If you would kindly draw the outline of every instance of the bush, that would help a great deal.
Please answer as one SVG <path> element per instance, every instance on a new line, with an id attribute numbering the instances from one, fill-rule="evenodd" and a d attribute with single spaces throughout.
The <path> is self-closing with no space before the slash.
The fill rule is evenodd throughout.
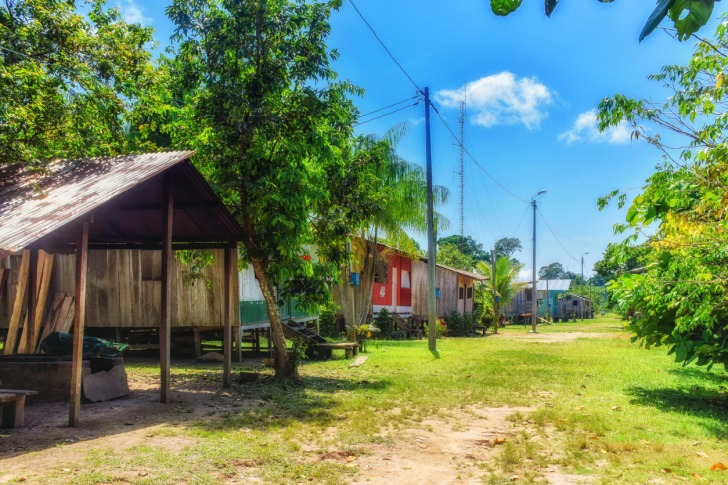
<path id="1" fill-rule="evenodd" d="M 375 318 L 374 322 L 374 326 L 380 330 L 380 334 L 381 338 L 387 338 L 391 333 L 393 329 L 393 321 L 389 311 L 385 308 L 382 308 Z"/>
<path id="2" fill-rule="evenodd" d="M 453 312 L 445 317 L 445 322 L 447 326 L 449 336 L 467 336 L 474 333 L 476 323 L 474 314 L 472 313 L 461 314 L 457 312 Z"/>
<path id="3" fill-rule="evenodd" d="M 321 336 L 329 338 L 336 338 L 339 333 L 337 329 L 337 325 L 335 313 L 332 307 L 327 306 L 321 308 L 319 319 L 319 331 Z"/>
<path id="4" fill-rule="evenodd" d="M 448 326 L 444 320 L 438 318 L 436 324 L 436 338 L 440 338 L 444 337 L 448 335 Z M 426 321 L 423 326 L 424 332 L 424 337 L 428 337 L 429 326 Z"/>
<path id="5" fill-rule="evenodd" d="M 404 340 L 408 337 L 405 331 L 397 329 L 390 332 L 388 338 L 392 340 Z"/>

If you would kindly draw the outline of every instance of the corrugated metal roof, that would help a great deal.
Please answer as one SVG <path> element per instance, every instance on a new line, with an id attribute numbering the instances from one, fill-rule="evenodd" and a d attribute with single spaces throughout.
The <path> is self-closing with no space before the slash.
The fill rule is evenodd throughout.
<path id="1" fill-rule="evenodd" d="M 571 281 L 570 279 L 561 279 L 557 280 L 548 280 L 548 289 L 551 291 L 567 291 L 570 289 Z M 537 280 L 537 290 L 541 291 L 545 291 L 547 288 L 547 280 Z"/>
<path id="2" fill-rule="evenodd" d="M 475 280 L 482 281 L 487 279 L 487 277 L 479 274 L 447 266 L 440 264 L 435 265 L 441 268 L 446 269 Z M 424 261 L 427 262 L 427 258 L 420 258 Z"/>
<path id="3" fill-rule="evenodd" d="M 88 213 L 102 214 L 104 220 L 92 223 L 91 238 L 103 242 L 128 242 L 134 240 L 159 240 L 160 233 L 163 192 L 162 174 L 171 168 L 180 165 L 173 182 L 179 186 L 175 192 L 175 206 L 181 201 L 189 202 L 179 209 L 175 209 L 173 235 L 187 242 L 194 234 L 206 236 L 199 240 L 224 240 L 243 232 L 201 176 L 188 161 L 193 152 L 181 151 L 76 160 L 60 160 L 50 163 L 44 171 L 32 171 L 18 165 L 0 167 L 0 257 L 20 250 L 47 236 L 62 235 L 56 238 L 67 244 L 70 234 L 64 234 L 63 228 Z"/>

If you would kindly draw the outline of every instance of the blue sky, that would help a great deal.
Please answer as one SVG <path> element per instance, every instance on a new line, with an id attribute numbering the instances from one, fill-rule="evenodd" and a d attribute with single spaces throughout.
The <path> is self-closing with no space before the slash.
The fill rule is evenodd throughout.
<path id="1" fill-rule="evenodd" d="M 459 234 L 459 153 L 449 129 L 459 135 L 459 103 L 466 91 L 465 146 L 477 163 L 465 156 L 464 231 L 489 249 L 500 237 L 519 237 L 524 250 L 515 256 L 531 268 L 531 211 L 527 201 L 540 190 L 548 191 L 538 199 L 536 268 L 555 262 L 576 273 L 581 270 L 580 259 L 586 252 L 584 270 L 588 275 L 609 241 L 614 241 L 612 225 L 624 220 L 624 213 L 613 206 L 598 212 L 596 200 L 614 189 L 624 189 L 634 196 L 659 159 L 657 151 L 640 142 L 630 142 L 628 129 L 623 128 L 600 134 L 595 131 L 594 111 L 602 98 L 618 93 L 660 101 L 668 95 L 660 85 L 646 79 L 666 64 L 686 64 L 692 52 L 693 42 L 679 42 L 658 30 L 638 44 L 639 33 L 655 2 L 627 0 L 606 4 L 591 0 L 563 0 L 549 19 L 544 15 L 542 0 L 525 0 L 519 10 L 505 19 L 491 14 L 488 0 L 353 0 L 392 54 L 420 88 L 428 87 L 444 123 L 432 112 L 432 154 L 435 183 L 451 189 L 451 202 L 439 209 L 451 222 L 450 228 L 438 235 Z M 329 45 L 341 54 L 335 66 L 340 76 L 365 89 L 365 95 L 355 101 L 363 115 L 414 96 L 415 87 L 389 57 L 348 1 L 344 1 L 342 9 L 334 14 Z M 409 132 L 399 145 L 399 153 L 409 161 L 425 164 L 423 103 L 357 126 L 359 132 L 381 135 L 399 122 L 410 122 Z M 173 27 L 164 16 L 165 2 L 117 1 L 126 18 L 155 27 L 160 46 L 168 46 Z M 725 6 L 718 2 L 711 23 L 699 32 L 710 37 Z M 407 106 L 407 102 L 363 120 Z M 413 235 L 425 246 L 425 235 Z"/>

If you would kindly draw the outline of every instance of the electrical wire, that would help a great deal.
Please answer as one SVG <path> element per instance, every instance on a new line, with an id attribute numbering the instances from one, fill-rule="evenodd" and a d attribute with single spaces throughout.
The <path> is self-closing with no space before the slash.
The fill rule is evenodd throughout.
<path id="1" fill-rule="evenodd" d="M 528 201 L 518 196 L 509 190 L 490 174 L 480 165 L 472 154 L 464 147 L 463 148 L 464 152 L 480 170 L 494 182 L 498 186 L 505 192 L 514 198 L 524 203 L 528 204 Z M 458 138 L 450 127 L 445 121 L 437 109 L 431 102 L 430 104 L 437 116 L 453 137 L 458 145 L 460 145 L 460 142 Z"/>
<path id="2" fill-rule="evenodd" d="M 566 248 L 561 242 L 559 238 L 558 238 L 546 219 L 540 210 L 538 208 L 536 209 L 544 222 L 556 240 L 557 242 L 565 252 L 567 255 L 574 259 L 576 259 Z"/>
<path id="3" fill-rule="evenodd" d="M 414 96 L 389 105 L 379 109 L 360 115 L 359 114 L 359 119 L 364 118 L 365 118 L 371 115 L 382 111 L 393 107 L 411 100 L 416 99 L 420 96 L 418 94 Z"/>
<path id="4" fill-rule="evenodd" d="M 382 47 L 392 60 L 412 84 L 416 88 L 419 93 L 424 94 L 423 90 L 417 85 L 413 79 L 396 59 L 386 46 L 370 24 L 369 23 L 354 3 L 353 0 L 348 0 L 353 7 L 359 16 L 369 29 Z"/>
<path id="5" fill-rule="evenodd" d="M 392 111 L 370 119 L 357 123 L 353 125 L 354 127 L 362 125 L 381 118 L 388 116 L 412 107 L 416 106 L 422 102 L 422 99 L 412 104 L 402 107 Z"/>

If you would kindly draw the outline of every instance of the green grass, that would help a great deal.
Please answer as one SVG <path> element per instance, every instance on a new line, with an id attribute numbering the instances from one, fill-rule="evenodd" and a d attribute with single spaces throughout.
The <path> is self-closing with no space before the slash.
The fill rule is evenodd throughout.
<path id="1" fill-rule="evenodd" d="M 676 365 L 663 349 L 648 351 L 631 342 L 616 318 L 605 318 L 539 327 L 540 333 L 585 332 L 595 336 L 566 342 L 535 342 L 524 338 L 523 326 L 502 329 L 500 335 L 477 338 L 449 338 L 438 341 L 438 357 L 427 351 L 427 341 L 370 341 L 368 347 L 369 362 L 357 369 L 348 369 L 349 361 L 304 362 L 301 369 L 303 385 L 281 385 L 270 381 L 232 388 L 235 404 L 188 425 L 171 425 L 162 435 L 190 437 L 198 443 L 173 452 L 144 445 L 125 451 L 123 460 L 113 452 L 94 452 L 82 459 L 81 468 L 93 470 L 73 477 L 77 483 L 110 483 L 123 470 L 149 469 L 150 476 L 130 479 L 136 483 L 175 483 L 175 477 L 185 476 L 189 483 L 210 483 L 233 477 L 257 477 L 265 483 L 343 483 L 358 471 L 342 463 L 308 459 L 334 446 L 356 455 L 361 444 L 395 445 L 396 430 L 418 426 L 425 417 L 445 416 L 473 405 L 482 407 L 529 406 L 534 411 L 511 416 L 514 431 L 505 445 L 498 448 L 495 460 L 482 468 L 482 483 L 504 483 L 515 471 L 527 482 L 543 482 L 542 469 L 556 465 L 563 471 L 591 476 L 596 483 L 645 483 L 659 478 L 664 483 L 680 483 L 696 474 L 704 478 L 700 483 L 726 483 L 728 473 L 707 470 L 714 461 L 728 462 L 728 377 L 724 373 Z M 197 365 L 173 366 L 176 382 L 219 379 L 219 370 Z M 128 365 L 129 373 L 158 375 L 156 365 Z M 62 475 L 49 475 L 48 481 L 62 480 Z"/>

